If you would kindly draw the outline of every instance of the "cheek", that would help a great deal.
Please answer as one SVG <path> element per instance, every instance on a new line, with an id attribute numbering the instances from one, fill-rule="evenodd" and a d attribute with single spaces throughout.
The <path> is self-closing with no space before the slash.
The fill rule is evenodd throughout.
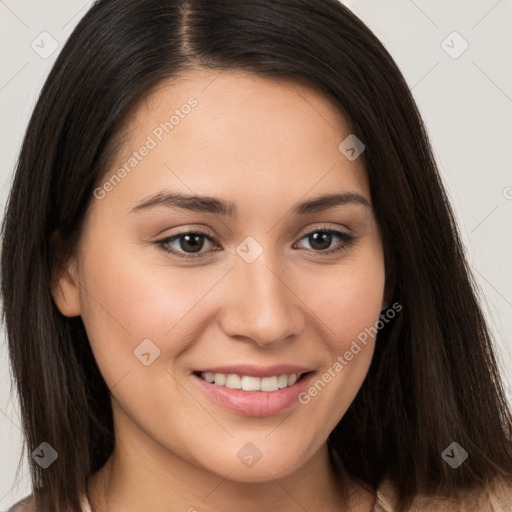
<path id="1" fill-rule="evenodd" d="M 145 264 L 125 248 L 121 251 L 115 249 L 115 243 L 111 242 L 109 251 L 97 250 L 91 245 L 82 271 L 88 290 L 82 289 L 83 319 L 94 356 L 103 377 L 115 401 L 132 421 L 148 432 L 152 429 L 169 442 L 169 432 L 174 432 L 177 427 L 175 418 L 180 417 L 181 432 L 192 431 L 191 419 L 181 413 L 191 404 L 181 399 L 180 387 L 180 377 L 174 378 L 173 362 L 192 343 L 195 337 L 192 331 L 205 319 L 198 316 L 205 313 L 196 305 L 219 278 L 211 275 L 208 280 L 198 272 L 186 272 L 184 268 L 178 269 Z M 145 420 L 158 417 L 158 426 Z"/>
<path id="2" fill-rule="evenodd" d="M 149 344 L 151 358 L 160 352 L 157 367 L 166 359 L 174 357 L 185 349 L 191 338 L 191 330 L 199 325 L 197 314 L 201 299 L 221 276 L 202 273 L 196 269 L 174 268 L 151 264 L 137 258 L 135 251 L 131 253 L 128 246 L 116 246 L 115 240 L 101 241 L 89 245 L 82 269 L 83 283 L 81 293 L 82 317 L 93 352 L 107 384 L 114 384 L 128 371 L 138 371 L 145 368 L 134 354 L 143 341 L 149 339 L 154 345 Z"/>
<path id="3" fill-rule="evenodd" d="M 324 338 L 333 363 L 341 356 L 351 364 L 347 366 L 349 373 L 361 370 L 366 371 L 372 355 L 375 333 L 373 329 L 378 321 L 382 306 L 384 280 L 380 275 L 370 275 L 363 276 L 356 274 L 340 278 L 335 285 L 331 284 L 326 294 L 316 297 L 317 303 L 313 305 L 320 312 L 325 327 Z"/>
<path id="4" fill-rule="evenodd" d="M 367 329 L 376 323 L 383 306 L 383 300 L 385 284 L 385 271 L 383 258 L 380 245 L 377 245 L 355 255 L 349 254 L 341 264 L 332 267 L 329 272 L 316 270 L 316 275 L 310 275 L 305 288 L 301 292 L 302 296 L 306 297 L 308 306 L 317 313 L 325 328 L 324 339 L 328 341 L 330 349 L 339 352 L 348 350 L 351 342 Z"/>
<path id="5" fill-rule="evenodd" d="M 112 257 L 103 257 L 101 270 L 91 267 L 87 274 L 87 281 L 103 302 L 104 315 L 94 307 L 96 313 L 110 325 L 114 319 L 123 331 L 135 337 L 147 337 L 156 336 L 160 337 L 171 328 L 176 321 L 185 313 L 187 304 L 193 300 L 197 291 L 194 285 L 185 279 L 181 278 L 179 273 L 170 273 L 167 277 L 163 271 L 158 273 L 129 257 L 114 257 L 115 251 L 112 251 Z"/>
<path id="6" fill-rule="evenodd" d="M 308 283 L 316 282 L 316 286 L 310 289 L 307 298 L 308 306 L 317 313 L 323 327 L 322 337 L 328 350 L 321 369 L 311 384 L 299 398 L 300 402 L 305 405 L 311 414 L 323 419 L 323 427 L 326 433 L 333 429 L 344 414 L 356 396 L 367 374 L 373 355 L 378 322 L 382 306 L 385 283 L 385 272 L 383 259 L 378 246 L 364 257 L 346 261 L 346 265 L 340 265 L 329 277 L 317 275 L 317 279 L 309 278 Z"/>

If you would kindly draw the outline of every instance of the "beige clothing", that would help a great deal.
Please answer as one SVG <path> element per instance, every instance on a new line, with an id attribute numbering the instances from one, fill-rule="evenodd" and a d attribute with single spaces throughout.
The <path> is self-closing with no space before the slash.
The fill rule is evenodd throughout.
<path id="1" fill-rule="evenodd" d="M 512 512 L 512 479 L 507 481 L 500 479 L 484 491 L 468 491 L 462 500 L 444 499 L 421 496 L 416 497 L 409 511 L 414 512 Z M 384 480 L 376 491 L 376 502 L 372 512 L 396 512 L 396 493 L 393 485 L 389 480 Z M 36 512 L 32 506 L 31 495 L 11 507 L 7 512 Z M 92 512 L 86 496 L 82 495 L 82 512 Z"/>
<path id="2" fill-rule="evenodd" d="M 444 498 L 439 498 L 421 495 L 417 495 L 408 511 L 413 512 L 512 512 L 512 480 L 497 479 L 493 484 L 484 490 L 472 490 L 464 493 L 464 497 L 460 500 Z M 396 509 L 396 491 L 394 485 L 387 480 L 384 480 L 377 490 L 377 499 L 373 512 L 394 512 Z"/>

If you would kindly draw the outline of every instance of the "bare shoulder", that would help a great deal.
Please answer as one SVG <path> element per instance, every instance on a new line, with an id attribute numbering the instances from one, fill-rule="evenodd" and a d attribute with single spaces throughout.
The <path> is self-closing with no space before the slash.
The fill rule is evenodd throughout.
<path id="1" fill-rule="evenodd" d="M 486 486 L 461 491 L 458 497 L 446 497 L 427 495 L 420 495 L 416 496 L 410 508 L 410 512 L 510 512 L 512 508 L 512 478 L 497 477 Z M 394 484 L 387 480 L 382 483 L 377 493 L 377 501 L 374 512 L 395 512 L 397 502 L 397 494 Z"/>
<path id="2" fill-rule="evenodd" d="M 33 496 L 32 494 L 22 499 L 10 507 L 6 512 L 35 512 L 34 504 L 33 500 Z"/>

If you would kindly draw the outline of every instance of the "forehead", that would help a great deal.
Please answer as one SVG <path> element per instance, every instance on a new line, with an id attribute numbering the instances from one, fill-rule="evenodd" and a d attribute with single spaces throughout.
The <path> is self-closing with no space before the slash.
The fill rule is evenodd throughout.
<path id="1" fill-rule="evenodd" d="M 309 195 L 337 191 L 361 193 L 369 198 L 368 184 L 362 157 L 351 162 L 339 149 L 340 143 L 351 134 L 350 124 L 333 102 L 318 91 L 291 79 L 269 78 L 241 71 L 218 71 L 199 69 L 161 83 L 144 98 L 126 121 L 121 137 L 122 145 L 114 165 L 104 179 L 123 166 L 129 171 L 110 196 L 123 197 L 132 203 L 163 188 L 185 191 L 189 193 L 216 195 L 243 201 L 248 208 L 252 202 L 261 206 L 271 198 L 294 202 Z"/>

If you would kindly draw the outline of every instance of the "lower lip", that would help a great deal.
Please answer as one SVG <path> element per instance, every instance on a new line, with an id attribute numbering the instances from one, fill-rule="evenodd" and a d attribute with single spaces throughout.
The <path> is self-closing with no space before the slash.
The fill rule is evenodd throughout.
<path id="1" fill-rule="evenodd" d="M 193 374 L 191 375 L 205 393 L 218 404 L 240 415 L 245 416 L 264 417 L 278 414 L 288 409 L 294 404 L 298 404 L 298 396 L 308 385 L 314 374 L 314 371 L 304 375 L 294 384 L 285 388 L 270 392 L 262 391 L 246 391 L 238 389 L 232 389 L 222 386 L 209 383 L 197 375 Z"/>

